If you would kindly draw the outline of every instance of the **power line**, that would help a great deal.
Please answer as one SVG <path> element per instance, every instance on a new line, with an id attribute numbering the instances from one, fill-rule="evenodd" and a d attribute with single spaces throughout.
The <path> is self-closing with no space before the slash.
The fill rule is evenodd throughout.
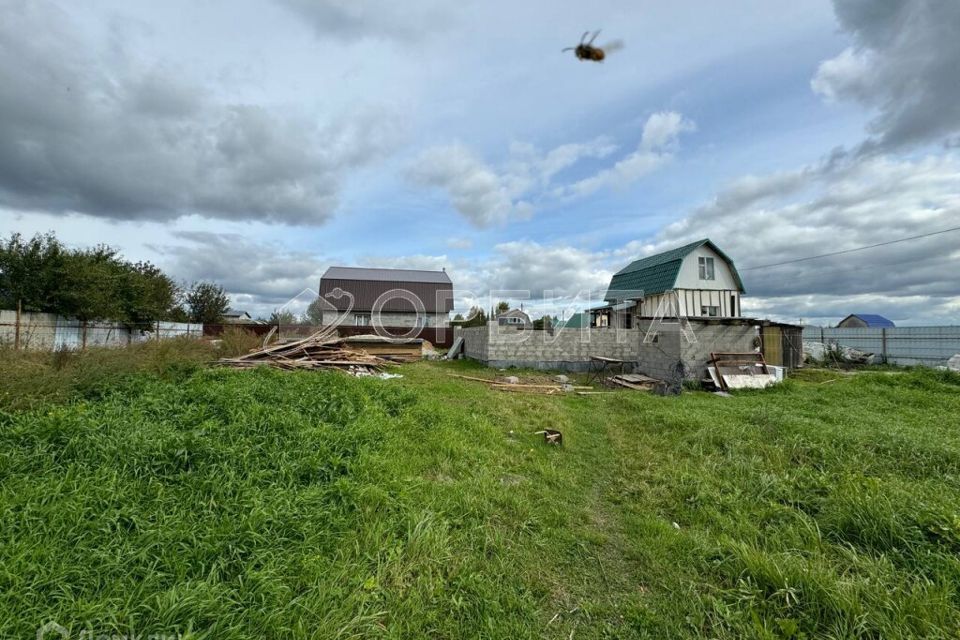
<path id="1" fill-rule="evenodd" d="M 739 271 L 748 271 L 774 267 L 801 262 L 856 252 L 860 251 L 904 242 L 938 235 L 946 233 L 960 230 L 960 226 L 938 231 L 894 240 L 838 251 L 789 260 L 781 262 L 743 268 Z"/>

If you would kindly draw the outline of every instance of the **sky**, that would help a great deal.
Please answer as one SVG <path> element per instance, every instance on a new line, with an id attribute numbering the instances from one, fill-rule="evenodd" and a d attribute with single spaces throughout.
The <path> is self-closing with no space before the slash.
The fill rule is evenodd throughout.
<path id="1" fill-rule="evenodd" d="M 505 297 L 535 312 L 568 315 L 602 296 L 611 274 L 637 258 L 707 236 L 733 258 L 745 281 L 745 315 L 828 325 L 851 313 L 880 313 L 903 325 L 960 324 L 960 231 L 937 233 L 960 225 L 960 2 L 945 0 L 811 0 L 800 3 L 698 0 L 617 2 L 313 0 L 88 1 L 0 0 L 0 234 L 53 232 L 70 247 L 109 243 L 131 260 L 150 260 L 182 282 L 216 281 L 229 292 L 233 306 L 263 317 L 279 307 L 300 310 L 316 295 L 320 276 L 329 265 L 446 269 L 455 285 L 457 311 Z M 579 61 L 563 49 L 598 28 L 596 43 L 623 42 L 603 63 Z M 926 234 L 936 235 L 821 259 L 794 260 Z"/>

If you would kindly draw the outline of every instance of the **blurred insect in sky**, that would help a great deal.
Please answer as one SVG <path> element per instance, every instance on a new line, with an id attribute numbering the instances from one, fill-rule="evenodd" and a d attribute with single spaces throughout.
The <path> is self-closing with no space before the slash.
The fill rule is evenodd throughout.
<path id="1" fill-rule="evenodd" d="M 605 58 L 607 53 L 617 50 L 623 47 L 622 41 L 618 40 L 608 43 L 602 46 L 594 46 L 593 42 L 600 32 L 600 30 L 596 30 L 587 42 L 585 41 L 589 31 L 585 31 L 578 46 L 564 48 L 562 52 L 573 50 L 577 58 L 581 60 L 589 60 L 597 62 L 602 62 Z"/>

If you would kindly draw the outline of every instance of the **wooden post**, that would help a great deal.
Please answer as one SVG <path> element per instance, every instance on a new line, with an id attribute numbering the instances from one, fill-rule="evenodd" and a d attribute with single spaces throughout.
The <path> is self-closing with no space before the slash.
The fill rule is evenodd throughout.
<path id="1" fill-rule="evenodd" d="M 882 333 L 881 338 L 882 342 L 882 346 L 881 350 L 882 354 L 882 361 L 885 365 L 888 359 L 887 352 L 887 332 L 885 327 L 881 328 Z"/>
<path id="2" fill-rule="evenodd" d="M 82 350 L 86 350 L 87 340 L 87 321 L 83 319 L 82 324 Z"/>
<path id="3" fill-rule="evenodd" d="M 20 330 L 22 307 L 22 302 L 19 298 L 17 302 L 17 307 L 15 321 L 15 339 L 14 343 L 15 347 L 15 351 L 20 349 Z"/>
<path id="4" fill-rule="evenodd" d="M 159 342 L 160 338 L 160 321 L 158 320 L 156 321 L 155 322 L 155 328 L 156 338 Z"/>

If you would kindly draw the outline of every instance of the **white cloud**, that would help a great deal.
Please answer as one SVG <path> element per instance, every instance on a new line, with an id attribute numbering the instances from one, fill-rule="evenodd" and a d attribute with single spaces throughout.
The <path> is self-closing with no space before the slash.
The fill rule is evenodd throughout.
<path id="1" fill-rule="evenodd" d="M 531 144 L 515 143 L 511 145 L 509 158 L 502 168 L 491 167 L 463 144 L 433 147 L 422 152 L 408 172 L 416 183 L 446 191 L 454 208 L 476 226 L 484 227 L 530 217 L 540 204 L 556 199 L 584 196 L 606 187 L 624 188 L 673 158 L 680 134 L 695 130 L 694 123 L 675 112 L 657 112 L 647 119 L 638 149 L 589 177 L 567 184 L 554 184 L 559 174 L 584 160 L 605 160 L 617 151 L 617 145 L 604 136 L 585 143 L 570 143 L 561 145 L 543 153 Z"/>
<path id="2" fill-rule="evenodd" d="M 233 304 L 242 307 L 255 316 L 267 316 L 274 310 L 299 297 L 301 301 L 309 297 L 309 292 L 318 290 L 320 277 L 328 265 L 327 261 L 312 253 L 292 251 L 280 244 L 254 241 L 240 234 L 193 231 L 184 231 L 171 234 L 178 243 L 149 246 L 161 256 L 157 263 L 173 276 L 188 283 L 201 280 L 217 282 L 229 293 Z"/>
<path id="3" fill-rule="evenodd" d="M 213 218 L 300 224 L 322 224 L 337 208 L 340 191 L 348 173 L 387 157 L 403 137 L 404 122 L 389 111 L 362 106 L 318 120 L 314 114 L 252 102 L 234 102 L 217 97 L 179 65 L 153 61 L 120 45 L 102 53 L 65 11 L 44 0 L 25 3 L 0 0 L 0 86 L 0 205 L 58 213 L 76 212 L 118 220 L 169 220 L 194 213 Z"/>
<path id="4" fill-rule="evenodd" d="M 446 190 L 455 209 L 477 226 L 482 227 L 505 222 L 512 219 L 529 217 L 533 211 L 532 205 L 521 197 L 529 189 L 523 177 L 498 172 L 486 164 L 463 144 L 430 148 L 421 154 L 410 171 L 412 178 L 420 184 Z"/>
<path id="5" fill-rule="evenodd" d="M 696 127 L 694 123 L 675 112 L 658 112 L 650 116 L 645 123 L 641 140 L 637 149 L 618 161 L 611 167 L 603 169 L 593 175 L 570 184 L 557 187 L 553 194 L 560 197 L 583 197 L 604 188 L 625 188 L 671 160 L 675 154 L 680 134 L 695 131 Z"/>
<path id="6" fill-rule="evenodd" d="M 763 177 L 750 177 L 740 181 L 682 221 L 666 228 L 648 248 L 649 253 L 708 236 L 735 260 L 741 269 L 870 245 L 955 227 L 960 216 L 960 157 L 945 155 L 913 160 L 895 160 L 885 156 L 867 157 L 838 166 L 829 164 Z M 786 304 L 804 295 L 831 298 L 873 296 L 874 311 L 882 313 L 887 306 L 905 315 L 939 317 L 957 300 L 956 277 L 949 265 L 960 256 L 960 231 L 839 256 L 741 272 L 750 296 L 777 302 L 779 315 L 812 316 L 807 308 L 784 314 Z M 922 298 L 924 309 L 905 310 Z"/>
<path id="7" fill-rule="evenodd" d="M 830 101 L 851 100 L 875 111 L 877 115 L 870 123 L 871 138 L 860 148 L 865 152 L 887 151 L 925 143 L 938 142 L 960 130 L 960 85 L 957 81 L 957 70 L 960 66 L 960 2 L 927 0 L 873 2 L 861 0 L 834 0 L 834 8 L 842 28 L 852 35 L 854 44 L 835 57 L 822 63 L 811 83 L 814 90 Z"/>
<path id="8" fill-rule="evenodd" d="M 652 114 L 645 123 L 641 141 L 641 148 L 648 151 L 662 151 L 672 149 L 676 144 L 680 134 L 696 131 L 696 125 L 690 120 L 685 118 L 679 113 L 671 111 L 664 111 Z"/>

